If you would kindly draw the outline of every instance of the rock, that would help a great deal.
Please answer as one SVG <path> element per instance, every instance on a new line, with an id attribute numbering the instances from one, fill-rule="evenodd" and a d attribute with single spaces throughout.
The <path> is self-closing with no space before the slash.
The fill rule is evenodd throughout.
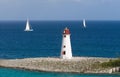
<path id="1" fill-rule="evenodd" d="M 107 73 L 111 72 L 106 69 L 97 68 L 93 68 L 93 64 L 95 63 L 99 63 L 108 61 L 111 59 L 107 58 L 103 58 L 91 57 L 73 57 L 73 58 L 68 60 L 66 59 L 67 60 L 56 58 L 32 58 L 18 59 L 4 60 L 0 60 L 0 66 L 5 67 L 18 68 L 31 70 L 44 71 L 59 72 L 69 72 L 84 73 Z"/>

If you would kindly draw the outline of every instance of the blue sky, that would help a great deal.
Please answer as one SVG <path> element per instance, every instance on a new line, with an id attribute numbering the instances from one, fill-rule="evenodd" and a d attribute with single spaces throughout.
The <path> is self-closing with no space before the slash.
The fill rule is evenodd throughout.
<path id="1" fill-rule="evenodd" d="M 0 0 L 0 20 L 24 20 L 28 18 L 32 20 L 80 20 L 84 19 L 93 20 L 120 20 L 120 0 Z"/>

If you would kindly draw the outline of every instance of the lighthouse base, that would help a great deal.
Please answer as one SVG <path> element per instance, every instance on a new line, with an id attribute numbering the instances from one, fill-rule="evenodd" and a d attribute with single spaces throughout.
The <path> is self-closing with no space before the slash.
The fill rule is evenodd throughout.
<path id="1" fill-rule="evenodd" d="M 72 59 L 72 57 L 61 56 L 60 58 L 63 59 Z"/>

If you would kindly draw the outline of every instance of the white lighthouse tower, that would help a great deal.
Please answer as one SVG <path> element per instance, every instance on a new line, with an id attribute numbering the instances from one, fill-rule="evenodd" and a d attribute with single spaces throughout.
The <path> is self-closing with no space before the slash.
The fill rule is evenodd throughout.
<path id="1" fill-rule="evenodd" d="M 64 29 L 62 42 L 61 53 L 61 58 L 64 59 L 71 59 L 72 57 L 72 52 L 71 45 L 70 36 L 70 32 L 68 28 L 67 27 Z"/>

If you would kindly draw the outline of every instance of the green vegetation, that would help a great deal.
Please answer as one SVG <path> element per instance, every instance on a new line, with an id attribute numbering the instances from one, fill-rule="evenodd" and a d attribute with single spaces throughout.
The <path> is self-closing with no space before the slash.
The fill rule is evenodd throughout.
<path id="1" fill-rule="evenodd" d="M 105 67 L 116 67 L 120 66 L 120 57 L 119 59 L 113 60 L 111 60 L 108 62 L 101 63 L 100 66 Z"/>
<path id="2" fill-rule="evenodd" d="M 100 68 L 104 68 L 115 67 L 120 67 L 120 58 L 117 59 L 112 59 L 107 62 L 102 62 L 104 63 L 99 62 L 95 62 L 91 67 L 94 69 L 98 68 L 96 69 Z"/>

